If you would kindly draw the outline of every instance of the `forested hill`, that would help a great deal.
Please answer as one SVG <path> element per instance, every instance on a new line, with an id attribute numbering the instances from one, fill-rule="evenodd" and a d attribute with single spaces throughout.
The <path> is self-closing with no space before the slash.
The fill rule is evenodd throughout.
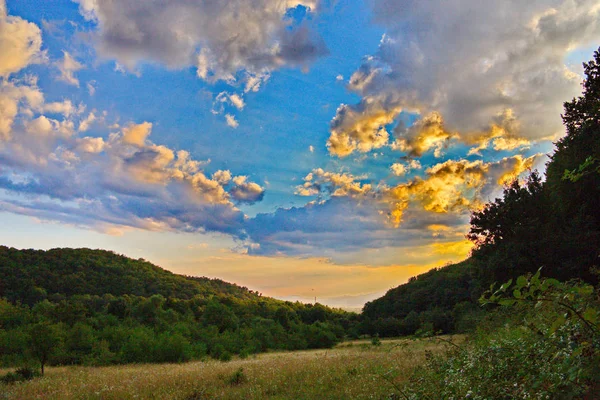
<path id="1" fill-rule="evenodd" d="M 139 362 L 173 362 L 210 357 L 228 361 L 235 353 L 242 357 L 270 350 L 294 350 L 331 347 L 353 330 L 357 316 L 318 304 L 293 303 L 262 296 L 257 292 L 216 279 L 190 277 L 174 274 L 141 259 L 135 260 L 109 251 L 84 249 L 21 250 L 0 246 L 0 367 L 20 365 L 42 365 L 58 365 L 77 364 L 100 365 Z"/>
<path id="2" fill-rule="evenodd" d="M 431 271 L 412 279 L 406 284 L 391 290 L 383 297 L 365 305 L 362 332 L 383 335 L 411 334 L 418 330 L 452 332 L 475 326 L 474 321 L 482 314 L 476 300 L 493 283 L 500 284 L 521 275 L 534 274 L 540 267 L 542 276 L 565 281 L 579 279 L 594 285 L 598 284 L 600 273 L 600 50 L 594 53 L 594 60 L 584 64 L 586 79 L 583 84 L 583 95 L 564 104 L 563 120 L 567 134 L 555 143 L 556 149 L 546 166 L 545 182 L 536 170 L 523 183 L 516 180 L 505 187 L 502 195 L 471 215 L 471 227 L 467 236 L 475 245 L 472 256 L 462 263 Z"/>
<path id="3" fill-rule="evenodd" d="M 136 260 L 105 250 L 59 248 L 46 251 L 40 250 L 21 250 L 0 245 L 0 296 L 12 302 L 20 302 L 24 304 L 32 305 L 44 299 L 58 296 L 89 295 L 132 295 L 146 297 L 159 294 L 167 298 L 190 299 L 198 295 L 206 297 L 219 294 L 243 298 L 258 295 L 245 288 L 216 279 L 182 276 L 170 272 L 141 259 Z"/>
<path id="4" fill-rule="evenodd" d="M 409 279 L 407 283 L 391 289 L 382 297 L 367 303 L 364 307 L 362 317 L 363 321 L 362 328 L 363 333 L 385 336 L 411 335 L 420 329 L 449 332 L 466 330 L 471 323 L 470 319 L 479 315 L 480 311 L 475 303 L 481 292 L 480 282 L 475 278 L 472 260 L 467 260 L 462 262 L 441 268 L 435 268 L 425 273 Z"/>

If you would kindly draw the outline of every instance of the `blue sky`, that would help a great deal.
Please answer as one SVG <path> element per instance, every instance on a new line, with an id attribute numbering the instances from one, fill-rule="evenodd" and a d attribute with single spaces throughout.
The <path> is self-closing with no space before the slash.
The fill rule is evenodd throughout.
<path id="1" fill-rule="evenodd" d="M 499 194 L 504 183 L 543 165 L 554 141 L 564 133 L 560 119 L 562 103 L 580 93 L 581 65 L 600 44 L 600 8 L 596 0 L 534 2 L 404 1 L 234 0 L 215 4 L 198 1 L 68 1 L 0 0 L 0 244 L 40 249 L 60 246 L 104 248 L 152 261 L 175 272 L 223 278 L 281 298 L 307 300 L 316 295 L 327 304 L 357 307 L 422 271 L 467 257 L 471 245 L 465 240 L 470 212 Z"/>

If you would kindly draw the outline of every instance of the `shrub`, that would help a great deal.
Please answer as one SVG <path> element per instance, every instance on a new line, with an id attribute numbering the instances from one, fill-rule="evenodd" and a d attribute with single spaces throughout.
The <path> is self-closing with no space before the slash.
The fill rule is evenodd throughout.
<path id="1" fill-rule="evenodd" d="M 584 398 L 597 390 L 600 379 L 600 336 L 599 323 L 600 309 L 597 294 L 592 286 L 579 283 L 562 284 L 553 279 L 541 280 L 538 272 L 532 278 L 519 277 L 513 286 L 511 280 L 495 291 L 491 288 L 481 299 L 482 303 L 509 306 L 515 315 L 514 320 L 507 319 L 506 313 L 496 313 L 505 325 L 497 324 L 494 330 L 480 330 L 466 347 L 454 349 L 445 355 L 435 356 L 429 354 L 425 366 L 417 369 L 404 393 L 409 398 L 469 398 L 476 399 L 499 398 Z"/>
<path id="2" fill-rule="evenodd" d="M 371 338 L 371 344 L 374 346 L 379 346 L 381 345 L 381 341 L 378 335 L 376 335 Z"/>
<path id="3" fill-rule="evenodd" d="M 232 375 L 227 378 L 227 383 L 231 386 L 237 386 L 247 382 L 247 378 L 244 372 L 242 367 L 241 367 L 235 371 Z"/>
<path id="4" fill-rule="evenodd" d="M 247 359 L 249 357 L 250 353 L 251 352 L 247 349 L 242 349 L 239 354 L 240 359 Z"/>
<path id="5" fill-rule="evenodd" d="M 231 360 L 232 358 L 232 354 L 228 351 L 226 350 L 222 352 L 218 358 L 220 361 L 227 362 Z"/>
<path id="6" fill-rule="evenodd" d="M 13 372 L 10 372 L 1 377 L 0 378 L 0 382 L 5 384 L 9 384 L 17 382 L 21 382 L 31 380 L 40 375 L 38 372 L 31 368 L 27 367 L 19 368 Z"/>

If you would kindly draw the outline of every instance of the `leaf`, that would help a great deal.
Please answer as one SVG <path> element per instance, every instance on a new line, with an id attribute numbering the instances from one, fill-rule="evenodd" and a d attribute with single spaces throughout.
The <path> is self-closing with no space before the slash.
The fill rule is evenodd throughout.
<path id="1" fill-rule="evenodd" d="M 544 301 L 537 301 L 537 302 L 534 307 L 536 309 L 540 308 L 541 306 L 542 308 L 543 302 Z"/>
<path id="2" fill-rule="evenodd" d="M 592 294 L 594 292 L 594 288 L 593 287 L 589 285 L 585 285 L 577 288 L 577 293 L 580 295 L 584 296 Z"/>
<path id="3" fill-rule="evenodd" d="M 547 279 L 546 279 L 542 282 L 541 289 L 542 291 L 546 291 L 547 290 L 551 287 L 557 287 L 561 284 L 560 283 L 558 280 L 551 278 Z"/>
<path id="4" fill-rule="evenodd" d="M 539 280 L 541 273 L 541 271 L 542 267 L 540 267 L 532 278 L 531 277 L 530 284 L 535 285 L 539 284 Z"/>
<path id="5" fill-rule="evenodd" d="M 517 289 L 516 288 L 513 292 L 513 296 L 517 299 L 521 299 L 522 297 L 521 291 Z"/>
<path id="6" fill-rule="evenodd" d="M 527 280 L 524 276 L 520 276 L 517 278 L 516 285 L 517 283 L 517 288 L 521 288 L 527 285 Z"/>
<path id="7" fill-rule="evenodd" d="M 503 284 L 501 286 L 498 291 L 504 291 L 509 288 L 512 283 L 512 279 L 510 279 L 510 280 Z"/>
<path id="8" fill-rule="evenodd" d="M 566 319 L 565 317 L 561 315 L 554 321 L 549 330 L 550 335 L 551 334 L 554 333 L 562 326 L 563 326 L 566 321 Z"/>
<path id="9" fill-rule="evenodd" d="M 515 304 L 516 302 L 516 300 L 510 299 L 502 299 L 498 301 L 498 305 L 499 304 L 503 306 L 511 306 Z"/>
<path id="10" fill-rule="evenodd" d="M 589 307 L 584 311 L 582 315 L 584 319 L 593 324 L 597 324 L 598 320 L 598 310 L 592 307 Z"/>

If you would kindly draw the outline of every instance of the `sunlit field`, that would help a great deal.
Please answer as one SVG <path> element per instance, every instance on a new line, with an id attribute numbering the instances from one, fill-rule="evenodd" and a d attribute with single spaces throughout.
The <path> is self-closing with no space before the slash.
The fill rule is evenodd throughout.
<path id="1" fill-rule="evenodd" d="M 375 399 L 392 398 L 399 395 L 394 386 L 406 382 L 413 368 L 423 362 L 427 351 L 439 354 L 449 345 L 441 340 L 404 340 L 383 340 L 379 346 L 372 345 L 370 341 L 345 342 L 330 350 L 262 354 L 245 360 L 193 362 L 182 364 L 144 364 L 104 367 L 48 367 L 45 376 L 28 382 L 0 387 L 2 399 L 213 399 L 309 399 L 318 398 L 341 399 Z M 463 340 L 455 336 L 453 340 Z"/>

